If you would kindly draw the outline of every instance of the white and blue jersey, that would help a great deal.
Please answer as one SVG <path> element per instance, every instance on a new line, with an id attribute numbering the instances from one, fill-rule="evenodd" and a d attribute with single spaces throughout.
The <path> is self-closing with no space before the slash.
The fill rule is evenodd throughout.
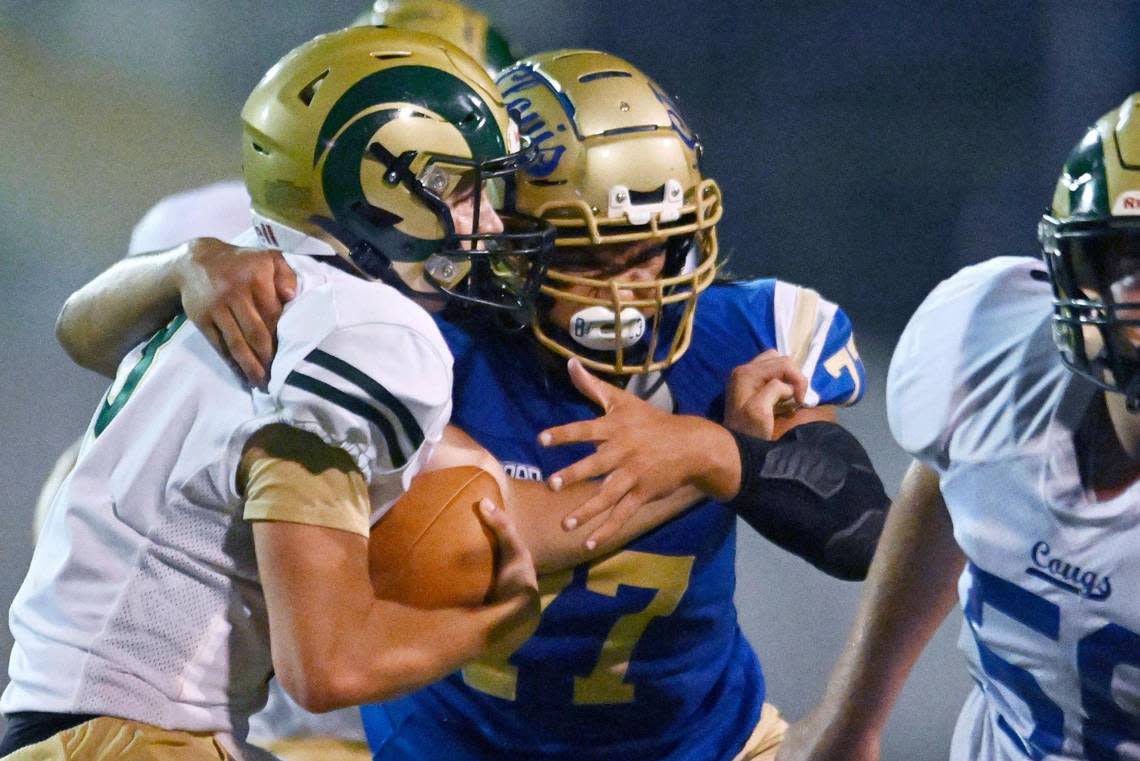
<path id="1" fill-rule="evenodd" d="M 739 628 L 733 603 L 736 516 L 720 503 L 706 501 L 612 554 L 541 579 L 544 613 L 535 635 L 506 660 L 479 662 L 407 698 L 362 709 L 376 759 L 568 760 L 653 759 L 677 761 L 733 758 L 756 726 L 766 692 L 759 661 Z M 700 296 L 691 349 L 663 375 L 675 412 L 720 420 L 731 370 L 772 347 L 797 358 L 811 382 L 811 403 L 848 404 L 858 399 L 864 380 L 847 315 L 811 291 L 771 280 L 715 285 Z M 529 337 L 505 334 L 480 324 L 444 324 L 440 326 L 455 358 L 454 422 L 502 461 L 516 478 L 543 478 L 589 453 L 588 445 L 544 449 L 537 444 L 537 434 L 548 427 L 595 417 L 598 412 L 567 383 L 548 375 L 539 349 Z"/>
<path id="2" fill-rule="evenodd" d="M 936 288 L 912 318 L 893 358 L 888 381 L 888 412 L 893 433 L 905 449 L 938 472 L 957 541 L 969 560 L 958 586 L 965 618 L 961 643 L 977 686 L 961 712 L 951 752 L 952 761 L 1085 760 L 1116 761 L 1140 759 L 1140 535 L 1140 485 L 1135 484 L 1113 498 L 1100 500 L 1082 484 L 1073 438 L 1097 389 L 1064 367 L 1051 339 L 1051 291 L 1042 265 L 1033 259 L 1004 257 L 965 269 Z"/>

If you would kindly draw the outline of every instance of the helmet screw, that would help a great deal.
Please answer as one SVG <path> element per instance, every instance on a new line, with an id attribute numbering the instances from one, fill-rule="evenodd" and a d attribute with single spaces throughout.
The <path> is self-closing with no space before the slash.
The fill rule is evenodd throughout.
<path id="1" fill-rule="evenodd" d="M 625 192 L 619 192 L 615 194 L 615 200 L 619 203 L 624 203 L 627 198 Z"/>
<path id="2" fill-rule="evenodd" d="M 630 109 L 630 105 L 626 102 L 622 101 L 619 106 L 619 109 L 623 112 L 628 112 Z"/>
<path id="3" fill-rule="evenodd" d="M 449 263 L 444 265 L 441 269 L 441 273 L 444 278 L 451 278 L 454 274 L 455 266 Z"/>

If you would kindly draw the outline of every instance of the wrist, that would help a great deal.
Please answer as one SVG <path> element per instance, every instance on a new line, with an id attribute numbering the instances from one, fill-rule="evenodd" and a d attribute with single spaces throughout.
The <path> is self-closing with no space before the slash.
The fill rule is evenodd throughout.
<path id="1" fill-rule="evenodd" d="M 700 433 L 692 438 L 699 448 L 696 460 L 699 469 L 692 480 L 693 485 L 714 499 L 722 502 L 732 499 L 740 490 L 742 473 L 740 452 L 733 434 L 725 428 L 713 422 L 695 417 Z"/>
<path id="2" fill-rule="evenodd" d="M 191 268 L 194 266 L 192 241 L 182 243 L 169 251 L 167 255 L 169 257 L 168 264 L 165 268 L 166 277 L 164 291 L 170 296 L 181 302 L 182 295 L 189 280 Z"/>

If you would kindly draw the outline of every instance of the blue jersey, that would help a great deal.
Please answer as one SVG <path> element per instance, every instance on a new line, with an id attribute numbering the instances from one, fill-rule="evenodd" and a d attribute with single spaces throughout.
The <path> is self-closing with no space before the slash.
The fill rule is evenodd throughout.
<path id="1" fill-rule="evenodd" d="M 535 635 L 506 660 L 479 662 L 402 700 L 364 708 L 365 724 L 378 759 L 667 759 L 679 761 L 730 758 L 743 746 L 757 722 L 766 691 L 758 659 L 739 628 L 734 604 L 735 516 L 724 505 L 707 500 L 610 555 L 540 579 L 544 614 Z M 847 404 L 858 400 L 864 379 L 847 316 L 813 292 L 771 280 L 713 286 L 700 296 L 690 351 L 663 373 L 675 412 L 720 420 L 731 370 L 769 348 L 797 357 L 811 381 L 810 403 Z M 509 336 L 483 326 L 440 324 L 455 357 L 454 423 L 491 451 L 515 478 L 543 478 L 590 453 L 588 444 L 546 449 L 537 444 L 537 434 L 548 427 L 595 417 L 598 412 L 567 382 L 545 372 L 540 350 L 527 336 Z"/>

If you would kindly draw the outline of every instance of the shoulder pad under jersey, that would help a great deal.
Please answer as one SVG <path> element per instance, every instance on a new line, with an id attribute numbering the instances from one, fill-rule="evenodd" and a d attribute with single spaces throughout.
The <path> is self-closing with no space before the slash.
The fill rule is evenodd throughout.
<path id="1" fill-rule="evenodd" d="M 1060 361 L 1048 337 L 1051 309 L 1051 290 L 1041 261 L 1025 257 L 1000 257 L 963 269 L 937 286 L 916 310 L 901 336 L 890 365 L 887 382 L 887 408 L 890 427 L 899 445 L 913 456 L 938 470 L 946 467 L 950 459 L 950 445 L 956 431 L 969 419 L 985 414 L 990 418 L 985 425 L 971 427 L 988 440 L 971 442 L 968 447 L 978 454 L 1003 438 L 1000 428 L 1009 430 L 1013 420 L 1005 418 L 1022 405 L 1015 390 L 1026 385 L 1016 381 L 1056 368 Z"/>

